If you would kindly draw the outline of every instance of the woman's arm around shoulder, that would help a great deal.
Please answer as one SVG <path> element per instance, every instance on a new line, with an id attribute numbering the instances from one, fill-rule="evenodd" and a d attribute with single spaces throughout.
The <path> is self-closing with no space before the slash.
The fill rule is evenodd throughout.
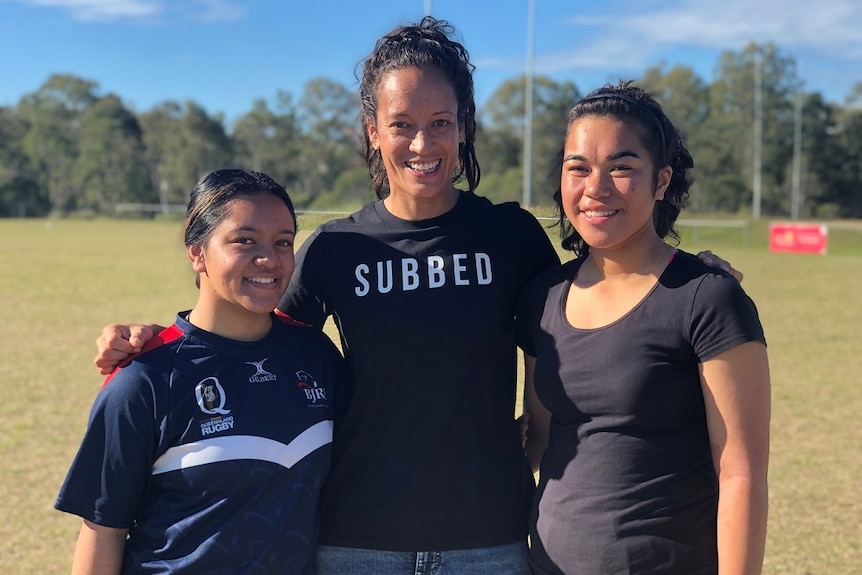
<path id="1" fill-rule="evenodd" d="M 97 354 L 94 360 L 94 364 L 100 371 L 101 375 L 109 375 L 124 360 L 130 355 L 140 352 L 144 345 L 165 328 L 155 324 L 150 325 L 138 324 L 110 324 L 104 327 L 100 336 L 96 341 L 97 349 Z"/>

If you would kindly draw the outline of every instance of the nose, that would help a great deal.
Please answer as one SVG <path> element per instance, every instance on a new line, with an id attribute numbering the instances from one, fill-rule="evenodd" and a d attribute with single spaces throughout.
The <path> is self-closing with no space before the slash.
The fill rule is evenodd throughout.
<path id="1" fill-rule="evenodd" d="M 609 195 L 610 175 L 601 170 L 592 170 L 588 176 L 585 187 L 585 195 L 592 197 L 603 197 Z"/>
<path id="2" fill-rule="evenodd" d="M 272 269 L 278 266 L 279 262 L 277 255 L 273 247 L 266 245 L 260 245 L 259 250 L 255 258 L 255 264 L 263 268 Z"/>
<path id="3" fill-rule="evenodd" d="M 425 131 L 421 129 L 417 129 L 414 135 L 409 148 L 411 152 L 419 153 L 425 148 L 427 143 L 427 139 Z"/>

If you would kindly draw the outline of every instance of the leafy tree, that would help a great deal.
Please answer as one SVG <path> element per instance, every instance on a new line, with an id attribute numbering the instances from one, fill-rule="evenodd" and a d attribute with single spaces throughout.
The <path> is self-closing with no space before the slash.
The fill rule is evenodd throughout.
<path id="1" fill-rule="evenodd" d="M 839 215 L 846 217 L 862 218 L 862 108 L 845 108 L 837 114 L 837 125 L 835 129 L 835 134 L 837 141 L 837 148 L 841 151 L 840 155 L 841 165 L 836 168 L 840 179 L 840 183 L 824 191 L 822 197 L 824 202 L 834 205 Z"/>
<path id="2" fill-rule="evenodd" d="M 233 156 L 232 143 L 225 130 L 221 114 L 210 116 L 205 109 L 194 102 L 186 101 L 180 123 L 179 171 L 184 177 L 185 187 L 183 197 L 183 203 L 187 202 L 189 192 L 200 178 L 210 171 L 231 165 Z"/>
<path id="3" fill-rule="evenodd" d="M 662 106 L 665 113 L 679 130 L 687 142 L 696 139 L 701 127 L 709 115 L 709 89 L 700 77 L 688 66 L 675 66 L 664 73 L 664 64 L 647 69 L 643 78 L 637 82 L 643 89 L 651 93 Z"/>
<path id="4" fill-rule="evenodd" d="M 81 137 L 73 175 L 81 194 L 77 206 L 99 213 L 110 213 L 121 201 L 151 203 L 155 198 L 145 165 L 140 161 L 143 150 L 141 130 L 137 120 L 116 95 L 110 94 L 91 105 L 81 116 Z"/>
<path id="5" fill-rule="evenodd" d="M 225 131 L 221 115 L 210 116 L 200 105 L 190 101 L 184 104 L 168 101 L 141 115 L 140 119 L 151 181 L 156 184 L 160 204 L 186 204 L 191 190 L 200 178 L 210 171 L 232 165 L 232 143 Z"/>
<path id="6" fill-rule="evenodd" d="M 154 185 L 159 202 L 166 210 L 169 203 L 184 204 L 190 189 L 180 169 L 177 167 L 180 149 L 182 145 L 181 139 L 177 137 L 180 131 L 180 122 L 182 115 L 182 105 L 172 101 L 165 101 L 139 116 L 138 120 L 142 131 L 145 164 L 149 173 L 149 181 Z"/>
<path id="7" fill-rule="evenodd" d="M 306 83 L 298 105 L 298 116 L 302 132 L 302 143 L 295 162 L 302 167 L 293 186 L 300 204 L 313 203 L 317 197 L 333 189 L 336 181 L 341 174 L 355 168 L 365 167 L 358 153 L 358 128 L 356 118 L 359 107 L 358 95 L 338 82 L 324 78 L 315 78 Z M 343 189 L 360 194 L 356 199 L 367 201 L 372 198 L 368 187 L 361 191 L 349 186 Z"/>
<path id="8" fill-rule="evenodd" d="M 12 108 L 0 107 L 0 217 L 44 216 L 51 208 L 46 194 L 41 193 L 30 169 L 29 164 L 23 150 L 23 140 L 27 127 Z"/>
<path id="9" fill-rule="evenodd" d="M 510 188 L 514 174 L 513 169 L 518 168 L 523 175 L 523 146 L 526 122 L 525 118 L 526 78 L 522 76 L 505 81 L 491 96 L 481 111 L 480 120 L 481 131 L 477 138 L 477 152 L 483 171 L 482 193 L 493 199 L 499 194 L 487 184 L 491 182 Z M 581 96 L 573 82 L 559 83 L 545 76 L 536 76 L 533 81 L 533 97 L 531 185 L 533 204 L 539 205 L 552 203 L 552 195 L 559 185 L 559 167 L 556 163 L 565 135 L 568 112 Z M 501 194 L 510 197 L 511 188 Z M 498 176 L 486 180 L 485 174 Z M 519 190 L 523 186 L 523 178 L 519 186 Z M 517 194 L 520 201 L 522 194 Z"/>
<path id="10" fill-rule="evenodd" d="M 729 177 L 717 176 L 725 159 L 722 150 L 716 148 L 712 133 L 706 125 L 710 111 L 709 88 L 691 68 L 686 66 L 675 66 L 665 73 L 663 64 L 648 69 L 638 84 L 656 97 L 668 117 L 679 130 L 688 148 L 695 160 L 695 181 L 689 204 L 692 211 L 710 209 L 720 205 L 737 210 L 741 204 L 739 195 L 744 193 L 747 187 L 735 176 Z M 712 200 L 704 192 L 711 186 Z"/>
<path id="11" fill-rule="evenodd" d="M 81 128 L 81 116 L 98 99 L 94 92 L 98 84 L 70 75 L 56 75 L 51 77 L 34 93 L 23 97 L 18 106 L 18 111 L 28 128 L 23 140 L 23 148 L 38 177 L 37 184 L 47 191 L 53 210 L 63 214 L 75 208 L 79 195 L 79 188 L 75 186 L 72 174 L 77 155 Z"/>
<path id="12" fill-rule="evenodd" d="M 707 133 L 715 141 L 711 142 L 713 163 L 707 165 L 708 178 L 731 171 L 742 181 L 753 181 L 753 173 L 755 98 L 755 66 L 759 64 L 761 73 L 762 125 L 761 158 L 762 198 L 763 212 L 768 213 L 785 213 L 788 202 L 784 185 L 788 172 L 787 167 L 793 157 L 793 99 L 799 84 L 793 58 L 782 56 L 773 44 L 762 45 L 750 44 L 740 53 L 725 52 L 721 55 L 717 69 L 718 78 L 710 87 L 710 113 L 705 125 Z M 726 163 L 722 165 L 713 162 L 717 159 Z"/>
<path id="13" fill-rule="evenodd" d="M 259 99 L 254 102 L 252 109 L 237 120 L 234 127 L 232 136 L 237 164 L 241 167 L 266 173 L 290 190 L 301 176 L 302 167 L 297 161 L 302 147 L 301 134 L 295 105 L 289 92 L 277 92 L 274 111 L 265 100 Z"/>

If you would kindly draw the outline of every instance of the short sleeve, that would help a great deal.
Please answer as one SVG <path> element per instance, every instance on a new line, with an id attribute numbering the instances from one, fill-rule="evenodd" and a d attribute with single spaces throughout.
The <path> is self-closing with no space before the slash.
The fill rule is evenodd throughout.
<path id="1" fill-rule="evenodd" d="M 116 528 L 127 528 L 131 527 L 142 500 L 150 476 L 158 442 L 158 432 L 155 413 L 156 407 L 151 383 L 134 364 L 121 370 L 99 393 L 91 410 L 89 421 L 82 443 L 70 468 L 55 505 L 56 509 L 77 515 L 99 525 Z"/>
<path id="2" fill-rule="evenodd" d="M 541 271 L 559 265 L 560 259 L 545 230 L 537 219 L 528 212 L 522 210 L 525 215 L 525 221 L 523 225 L 525 230 L 525 252 L 524 263 L 526 267 L 525 272 L 526 278 L 532 278 Z"/>
<path id="3" fill-rule="evenodd" d="M 326 261 L 318 255 L 322 247 L 323 241 L 319 229 L 302 244 L 296 255 L 296 266 L 288 287 L 278 305 L 278 312 L 304 324 L 321 327 L 327 316 L 324 305 L 324 298 L 320 291 L 320 282 L 316 279 L 321 272 L 315 266 L 315 262 Z"/>
<path id="4" fill-rule="evenodd" d="M 703 277 L 693 300 L 691 314 L 691 337 L 694 350 L 698 360 L 702 362 L 741 344 L 754 341 L 766 344 L 764 332 L 755 305 L 736 280 L 725 274 L 717 273 L 709 273 Z"/>

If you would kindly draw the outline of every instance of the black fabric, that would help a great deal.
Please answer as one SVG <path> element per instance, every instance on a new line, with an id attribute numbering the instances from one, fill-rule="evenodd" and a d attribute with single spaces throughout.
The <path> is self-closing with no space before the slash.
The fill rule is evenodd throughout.
<path id="1" fill-rule="evenodd" d="M 459 549 L 503 545 L 526 537 L 526 512 L 534 486 L 524 458 L 514 417 L 516 358 L 512 323 L 519 294 L 529 277 L 559 261 L 546 233 L 532 216 L 515 204 L 494 205 L 486 199 L 464 192 L 450 212 L 430 220 L 415 222 L 394 218 L 379 201 L 368 205 L 352 216 L 323 225 L 300 247 L 295 275 L 279 309 L 299 321 L 319 325 L 331 314 L 335 319 L 353 381 L 344 412 L 337 418 L 333 465 L 322 503 L 322 542 L 329 545 L 402 551 Z"/>
<path id="2" fill-rule="evenodd" d="M 628 313 L 614 323 L 598 329 L 576 329 L 566 320 L 564 302 L 581 260 L 544 273 L 531 284 L 523 300 L 516 330 L 519 344 L 537 358 L 535 384 L 538 397 L 552 413 L 549 444 L 540 466 L 541 476 L 531 519 L 532 562 L 537 574 L 684 574 L 717 573 L 716 530 L 718 487 L 712 459 L 697 364 L 746 341 L 765 341 L 754 304 L 733 278 L 699 263 L 695 257 L 678 251 L 652 291 Z"/>

